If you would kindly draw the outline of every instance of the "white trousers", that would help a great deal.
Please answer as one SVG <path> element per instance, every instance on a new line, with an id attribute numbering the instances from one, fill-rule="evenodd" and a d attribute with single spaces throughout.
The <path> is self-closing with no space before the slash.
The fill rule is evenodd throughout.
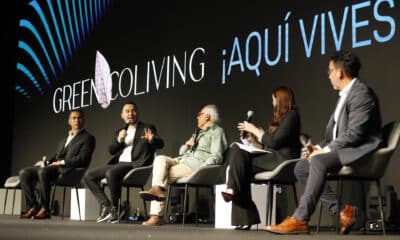
<path id="1" fill-rule="evenodd" d="M 164 155 L 158 155 L 154 160 L 153 166 L 153 170 L 152 187 L 161 187 L 167 190 L 168 184 L 176 182 L 180 178 L 189 176 L 193 173 L 192 169 L 184 164 L 180 163 L 179 159 L 169 157 Z M 164 201 L 151 201 L 150 215 L 154 215 L 163 216 Z"/>

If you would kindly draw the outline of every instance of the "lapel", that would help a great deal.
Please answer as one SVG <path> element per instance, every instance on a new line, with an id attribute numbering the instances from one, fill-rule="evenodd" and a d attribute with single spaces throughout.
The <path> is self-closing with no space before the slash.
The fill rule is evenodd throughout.
<path id="1" fill-rule="evenodd" d="M 82 129 L 84 130 L 79 131 L 77 134 L 64 149 L 66 149 L 71 148 L 69 147 L 73 145 L 79 140 L 79 136 L 86 130 Z"/>
<path id="2" fill-rule="evenodd" d="M 348 118 L 348 110 L 347 112 L 348 107 L 347 107 L 349 102 L 352 98 L 355 93 L 356 95 L 357 88 L 360 81 L 358 78 L 351 87 L 351 88 L 343 104 L 342 109 L 341 109 L 338 117 L 337 130 L 337 136 L 345 129 L 347 128 Z"/>
<path id="3" fill-rule="evenodd" d="M 63 157 L 66 151 L 65 143 L 66 143 L 68 137 L 66 137 L 66 138 L 62 140 L 59 144 L 57 153 L 56 158 L 60 158 L 62 155 Z"/>
<path id="4" fill-rule="evenodd" d="M 134 135 L 132 150 L 134 149 L 141 137 L 144 130 L 143 129 L 143 125 L 142 123 L 138 121 L 136 128 L 135 137 Z"/>

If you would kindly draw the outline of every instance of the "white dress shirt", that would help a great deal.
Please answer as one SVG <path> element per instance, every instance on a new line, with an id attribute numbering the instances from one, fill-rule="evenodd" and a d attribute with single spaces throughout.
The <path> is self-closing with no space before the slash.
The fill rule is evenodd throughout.
<path id="1" fill-rule="evenodd" d="M 353 85 L 358 79 L 357 78 L 353 78 L 343 89 L 344 90 L 339 91 L 339 94 L 340 98 L 335 110 L 334 115 L 334 125 L 332 134 L 333 138 L 332 140 L 335 140 L 337 136 L 337 123 L 339 119 L 340 114 L 344 105 L 346 99 Z M 332 150 L 327 146 L 326 145 L 323 149 L 324 152 L 329 152 Z"/>
<path id="2" fill-rule="evenodd" d="M 124 140 L 126 146 L 123 151 L 119 158 L 119 162 L 130 162 L 132 161 L 131 157 L 131 153 L 133 146 L 133 142 L 136 132 L 136 125 L 133 127 L 129 126 L 128 130 L 127 131 L 127 135 Z"/>

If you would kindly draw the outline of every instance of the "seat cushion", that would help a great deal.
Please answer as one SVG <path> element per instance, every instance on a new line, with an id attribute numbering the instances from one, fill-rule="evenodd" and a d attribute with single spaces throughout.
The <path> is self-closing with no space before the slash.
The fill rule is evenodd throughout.
<path id="1" fill-rule="evenodd" d="M 12 176 L 10 177 L 6 180 L 6 181 L 4 185 L 5 188 L 19 188 L 20 186 L 20 181 L 19 176 Z"/>

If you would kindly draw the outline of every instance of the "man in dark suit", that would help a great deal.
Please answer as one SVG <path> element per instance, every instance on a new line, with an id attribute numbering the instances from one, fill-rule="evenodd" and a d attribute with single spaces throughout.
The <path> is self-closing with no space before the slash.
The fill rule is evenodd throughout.
<path id="1" fill-rule="evenodd" d="M 341 234 L 347 233 L 355 221 L 356 206 L 345 205 L 343 209 L 338 209 L 336 196 L 325 182 L 326 173 L 338 171 L 343 166 L 354 162 L 377 149 L 381 142 L 381 117 L 378 99 L 373 90 L 358 78 L 361 65 L 358 57 L 349 51 L 343 51 L 330 58 L 328 72 L 331 83 L 334 89 L 339 91 L 340 96 L 335 110 L 331 116 L 327 126 L 324 140 L 318 145 L 308 144 L 309 153 L 303 148 L 303 153 L 307 159 L 300 160 L 295 166 L 295 174 L 299 181 L 305 185 L 305 190 L 301 198 L 300 203 L 292 217 L 288 218 L 280 224 L 273 226 L 267 226 L 267 231 L 284 234 L 308 232 L 308 223 L 319 199 L 333 214 L 340 212 Z"/>
<path id="2" fill-rule="evenodd" d="M 113 156 L 107 165 L 94 168 L 88 171 L 84 177 L 84 181 L 101 205 L 102 209 L 99 218 L 95 221 L 100 222 L 109 222 L 114 223 L 118 222 L 118 202 L 121 195 L 121 183 L 125 175 L 134 168 L 153 164 L 154 154 L 157 149 L 161 149 L 164 145 L 163 140 L 157 135 L 156 128 L 152 125 L 138 121 L 138 112 L 137 105 L 131 101 L 123 105 L 121 113 L 122 120 L 126 123 L 125 127 L 118 129 L 115 137 L 109 147 L 109 151 Z M 111 199 L 108 198 L 100 184 L 101 179 L 106 178 L 111 194 Z"/>
<path id="3" fill-rule="evenodd" d="M 83 130 L 84 120 L 84 116 L 82 111 L 78 110 L 72 110 L 69 115 L 68 123 L 72 129 L 68 132 L 68 137 L 63 139 L 58 146 L 56 153 L 49 160 L 40 161 L 33 167 L 29 167 L 22 169 L 19 173 L 21 183 L 21 187 L 25 195 L 27 208 L 26 213 L 21 214 L 20 218 L 27 218 L 42 219 L 51 218 L 49 206 L 51 185 L 51 181 L 55 179 L 61 174 L 69 171 L 74 168 L 80 167 L 85 168 L 89 166 L 95 146 L 95 138 L 84 129 Z M 35 192 L 37 182 L 39 183 L 40 189 L 40 199 L 37 199 Z"/>

